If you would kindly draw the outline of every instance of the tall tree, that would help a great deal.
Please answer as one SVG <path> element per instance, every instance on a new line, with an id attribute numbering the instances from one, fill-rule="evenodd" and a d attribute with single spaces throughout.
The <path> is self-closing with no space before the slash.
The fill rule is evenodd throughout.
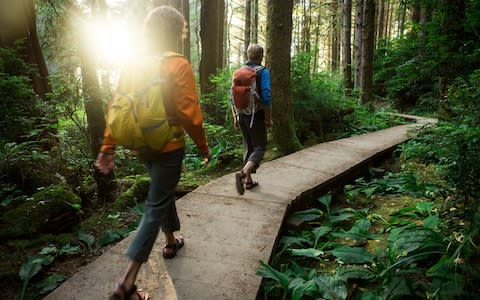
<path id="1" fill-rule="evenodd" d="M 351 91 L 353 87 L 352 77 L 351 52 L 351 23 L 352 5 L 351 0 L 343 0 L 343 72 L 344 90 L 344 94 L 348 96 L 351 95 Z"/>
<path id="2" fill-rule="evenodd" d="M 362 55 L 362 38 L 363 16 L 364 0 L 356 0 L 355 5 L 355 22 L 354 45 L 355 67 L 354 87 L 358 89 L 361 85 L 361 77 Z"/>
<path id="3" fill-rule="evenodd" d="M 365 0 L 364 5 L 364 14 L 362 32 L 362 58 L 360 98 L 359 99 L 360 104 L 364 104 L 373 101 L 373 63 L 375 39 L 375 0 Z"/>
<path id="4" fill-rule="evenodd" d="M 225 30 L 224 31 L 225 11 L 225 2 L 225 0 L 218 1 L 217 13 L 216 14 L 218 19 L 217 26 L 217 59 L 216 68 L 219 69 L 223 69 L 224 65 L 224 38 L 225 38 L 224 34 Z"/>
<path id="5" fill-rule="evenodd" d="M 301 148 L 301 146 L 296 135 L 295 123 L 293 119 L 293 113 L 291 99 L 291 89 L 290 78 L 291 56 L 292 28 L 292 22 L 293 0 L 267 0 L 267 34 L 266 57 L 266 64 L 271 72 L 271 83 L 273 106 L 273 118 L 274 122 L 273 133 L 273 137 L 281 152 L 285 154 L 293 153 Z"/>
<path id="6" fill-rule="evenodd" d="M 331 3 L 331 19 L 332 17 L 331 30 L 331 70 L 335 72 L 339 70 L 338 69 L 340 64 L 340 30 L 339 13 L 338 14 L 339 6 L 339 0 L 333 0 Z"/>
<path id="7" fill-rule="evenodd" d="M 91 154 L 92 159 L 96 158 L 102 142 L 105 125 L 105 120 L 103 108 L 103 101 L 101 97 L 101 92 L 96 67 L 95 53 L 90 45 L 89 33 L 85 32 L 81 32 L 79 55 L 81 67 L 82 88 L 85 110 L 87 117 L 87 131 Z M 93 166 L 94 178 L 97 184 L 98 192 L 101 199 L 108 202 L 114 200 L 114 193 L 116 188 L 114 171 L 106 175 L 101 174 L 98 169 Z M 96 0 L 96 2 L 104 2 L 91 8 L 96 18 L 105 18 L 106 12 L 106 0 Z"/>
<path id="8" fill-rule="evenodd" d="M 52 92 L 48 78 L 48 71 L 41 47 L 38 39 L 35 7 L 34 0 L 18 0 L 14 1 L 4 0 L 0 0 L 0 47 L 12 47 L 16 41 L 25 40 L 25 52 L 26 62 L 33 67 L 29 75 L 32 81 L 33 88 L 36 94 L 46 100 L 46 94 Z"/>
<path id="9" fill-rule="evenodd" d="M 245 14 L 244 35 L 244 59 L 246 62 L 247 58 L 247 49 L 250 44 L 251 26 L 251 15 L 252 1 L 250 0 L 245 0 Z"/>
<path id="10" fill-rule="evenodd" d="M 203 95 L 207 94 L 211 91 L 213 87 L 210 81 L 209 77 L 216 73 L 217 68 L 218 46 L 217 47 L 218 39 L 218 17 L 215 15 L 218 11 L 218 1 L 201 0 L 201 5 L 200 27 L 201 49 L 200 72 L 200 88 Z"/>
<path id="11" fill-rule="evenodd" d="M 254 43 L 258 43 L 258 28 L 259 22 L 258 24 L 259 8 L 258 4 L 259 6 L 258 0 L 252 0 L 252 9 L 251 7 L 252 13 L 252 21 L 251 31 L 252 29 L 251 38 L 251 42 Z"/>
<path id="12" fill-rule="evenodd" d="M 379 0 L 378 2 L 377 11 L 378 9 L 377 34 L 376 33 L 377 37 L 376 39 L 379 41 L 384 39 L 384 35 L 385 29 L 384 31 L 385 25 L 385 4 L 386 0 Z"/>

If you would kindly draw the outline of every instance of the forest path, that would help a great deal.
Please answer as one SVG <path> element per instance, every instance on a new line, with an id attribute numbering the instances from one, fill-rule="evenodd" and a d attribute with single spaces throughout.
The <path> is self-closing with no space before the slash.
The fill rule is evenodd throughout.
<path id="1" fill-rule="evenodd" d="M 185 245 L 171 261 L 162 259 L 163 235 L 158 239 L 150 258 L 139 273 L 137 285 L 149 292 L 151 300 L 199 300 L 222 299 L 248 300 L 256 298 L 262 278 L 255 274 L 260 261 L 268 262 L 290 205 L 304 194 L 323 188 L 362 168 L 371 161 L 409 139 L 408 130 L 436 122 L 437 120 L 401 115 L 415 120 L 415 124 L 397 126 L 383 130 L 320 144 L 263 164 L 254 177 L 261 184 L 241 196 L 236 193 L 234 173 L 226 175 L 198 188 L 176 201 L 182 226 L 181 234 L 185 237 Z M 44 299 L 49 300 L 66 299 L 89 300 L 107 299 L 109 294 L 114 290 L 126 264 L 124 253 L 134 234 L 114 246 L 94 261 L 80 270 Z"/>

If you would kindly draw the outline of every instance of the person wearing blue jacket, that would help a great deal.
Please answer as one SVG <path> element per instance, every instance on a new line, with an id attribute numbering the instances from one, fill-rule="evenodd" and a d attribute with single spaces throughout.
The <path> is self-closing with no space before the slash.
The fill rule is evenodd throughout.
<path id="1" fill-rule="evenodd" d="M 263 59 L 264 51 L 263 47 L 258 44 L 251 44 L 247 50 L 247 56 L 248 60 L 245 66 L 258 69 L 257 74 L 257 84 L 259 87 L 260 102 L 255 110 L 254 116 L 238 113 L 234 119 L 234 128 L 240 128 L 243 136 L 244 151 L 243 158 L 243 169 L 238 173 L 236 173 L 236 187 L 239 194 L 243 195 L 245 189 L 251 189 L 259 184 L 251 178 L 251 174 L 255 173 L 264 157 L 265 152 L 267 148 L 267 129 L 272 127 L 272 102 L 269 70 L 265 67 L 261 65 Z"/>

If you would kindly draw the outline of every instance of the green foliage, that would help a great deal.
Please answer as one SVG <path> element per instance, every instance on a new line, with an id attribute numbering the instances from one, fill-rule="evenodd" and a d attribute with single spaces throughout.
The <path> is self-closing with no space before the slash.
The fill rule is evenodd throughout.
<path id="1" fill-rule="evenodd" d="M 472 297 L 475 293 L 478 280 L 477 269 L 478 263 L 474 257 L 478 257 L 478 226 L 474 225 L 477 230 L 465 236 L 450 232 L 443 217 L 447 208 L 432 201 L 418 201 L 412 206 L 401 207 L 386 217 L 371 212 L 367 209 L 332 207 L 332 194 L 328 193 L 318 199 L 320 208 L 315 207 L 293 213 L 291 218 L 305 222 L 299 231 L 290 230 L 280 241 L 277 253 L 270 266 L 262 263 L 258 274 L 264 277 L 264 288 L 265 298 L 286 299 L 308 297 L 315 299 L 330 299 L 322 292 L 328 290 L 334 290 L 339 287 L 359 286 L 350 292 L 352 299 L 400 299 L 406 297 L 422 299 L 451 299 L 457 297 Z M 384 178 L 374 178 L 369 182 L 364 179 L 346 187 L 346 191 L 356 191 L 350 194 L 350 201 L 357 203 L 359 197 L 378 195 L 409 195 L 415 197 L 421 197 L 439 195 L 445 192 L 440 190 L 446 188 L 426 183 L 408 170 L 397 174 L 387 173 Z M 374 250 L 369 241 L 385 240 L 387 243 L 378 243 Z M 341 292 L 331 299 L 345 299 Z M 476 279 L 472 283 L 465 280 L 472 277 Z M 322 289 L 317 287 L 321 277 Z M 470 264 L 463 260 L 469 259 Z"/>
<path id="2" fill-rule="evenodd" d="M 30 200 L 13 209 L 8 210 L 0 215 L 0 236 L 2 239 L 22 237 L 29 237 L 40 232 L 57 233 L 69 230 L 79 220 L 78 213 L 78 205 L 81 205 L 81 199 L 67 187 L 61 185 L 46 188 L 34 194 Z"/>
<path id="3" fill-rule="evenodd" d="M 405 110 L 421 105 L 425 109 L 431 111 L 435 111 L 437 107 L 437 102 L 439 90 L 435 77 L 438 77 L 438 63 L 432 58 L 429 60 L 418 56 L 419 50 L 418 41 L 410 38 L 402 38 L 386 44 L 376 50 L 375 58 L 374 73 L 374 81 L 375 93 L 388 99 L 393 105 Z"/>
<path id="4" fill-rule="evenodd" d="M 23 61 L 18 53 L 21 47 L 18 49 L 10 49 L 0 48 L 0 128 L 1 144 L 7 141 L 22 141 L 18 139 L 33 129 L 36 124 L 36 118 L 37 112 L 35 107 L 36 99 L 31 85 L 29 75 L 30 69 L 28 65 Z"/>
<path id="5" fill-rule="evenodd" d="M 326 73 L 318 73 L 312 74 L 309 69 L 312 54 L 308 53 L 297 53 L 292 60 L 291 82 L 292 88 L 292 102 L 296 129 L 299 140 L 304 143 L 308 140 L 314 138 L 312 142 L 325 141 L 330 139 L 328 135 L 330 132 L 341 129 L 342 118 L 350 112 L 351 102 L 343 97 L 340 80 L 332 77 Z"/>
<path id="6" fill-rule="evenodd" d="M 51 265 L 58 256 L 75 255 L 80 253 L 83 251 L 79 247 L 68 244 L 59 249 L 54 246 L 45 247 L 36 255 L 28 257 L 27 261 L 22 265 L 19 272 L 19 276 L 23 283 L 19 296 L 19 299 L 24 299 L 28 284 L 31 279 L 42 271 L 44 267 Z M 53 274 L 35 285 L 41 294 L 46 293 L 56 288 L 65 278 L 65 276 L 58 274 Z"/>
<path id="7" fill-rule="evenodd" d="M 444 176 L 449 181 L 453 187 L 459 189 L 465 198 L 473 197 L 478 199 L 480 195 L 478 188 L 478 179 L 480 176 L 480 165 L 477 163 L 480 158 L 480 128 L 449 123 L 441 123 L 437 127 L 423 131 L 420 135 L 405 146 L 405 154 L 406 158 L 414 158 L 429 162 L 436 163 Z"/>
<path id="8" fill-rule="evenodd" d="M 233 128 L 231 119 L 230 102 L 231 80 L 233 71 L 228 69 L 218 70 L 218 72 L 210 77 L 210 81 L 212 84 L 212 88 L 210 93 L 206 95 L 202 95 L 202 108 L 205 113 L 205 119 L 207 123 L 215 125 L 221 125 L 231 129 Z"/>
<path id="9" fill-rule="evenodd" d="M 363 177 L 356 179 L 354 184 L 344 186 L 347 198 L 351 201 L 361 195 L 369 198 L 373 195 L 398 194 L 401 194 L 420 197 L 423 196 L 431 197 L 435 191 L 438 191 L 439 187 L 434 184 L 422 182 L 413 172 L 409 172 L 393 173 L 389 172 L 382 178 L 373 178 L 372 180 L 368 181 Z"/>

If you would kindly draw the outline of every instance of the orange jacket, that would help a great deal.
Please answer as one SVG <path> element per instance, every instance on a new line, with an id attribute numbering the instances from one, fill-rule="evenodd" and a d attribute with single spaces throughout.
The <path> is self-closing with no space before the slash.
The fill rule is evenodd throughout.
<path id="1" fill-rule="evenodd" d="M 209 148 L 203 126 L 203 117 L 200 105 L 196 91 L 196 86 L 191 65 L 185 57 L 178 55 L 172 55 L 165 57 L 162 63 L 163 73 L 167 78 L 173 78 L 172 99 L 175 99 L 176 113 L 176 119 L 192 139 L 203 157 L 209 156 Z M 100 151 L 106 153 L 114 153 L 115 142 L 111 136 L 107 127 L 104 132 L 104 139 Z M 160 152 L 168 152 L 183 148 L 185 143 L 184 138 L 169 141 Z M 127 76 L 122 75 L 120 79 L 119 88 L 120 90 L 123 84 L 122 78 L 128 77 L 128 73 Z"/>

